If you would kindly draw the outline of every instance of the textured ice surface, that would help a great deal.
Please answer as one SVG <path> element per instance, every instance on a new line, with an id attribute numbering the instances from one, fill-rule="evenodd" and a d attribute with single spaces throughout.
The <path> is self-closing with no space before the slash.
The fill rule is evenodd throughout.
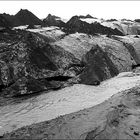
<path id="1" fill-rule="evenodd" d="M 54 91 L 47 93 L 42 94 L 36 97 L 33 97 L 22 102 L 17 104 L 8 105 L 3 107 L 0 107 L 0 133 L 3 133 L 7 131 L 11 131 L 21 127 L 35 123 L 53 119 L 61 115 L 70 114 L 68 113 L 76 112 L 83 109 L 95 106 L 96 105 L 101 103 L 109 98 L 113 95 L 124 90 L 129 89 L 136 86 L 136 85 L 140 85 L 140 76 L 134 76 L 133 73 L 129 72 L 125 72 L 115 77 L 110 79 L 103 82 L 98 86 L 92 86 L 79 84 L 56 91 Z"/>

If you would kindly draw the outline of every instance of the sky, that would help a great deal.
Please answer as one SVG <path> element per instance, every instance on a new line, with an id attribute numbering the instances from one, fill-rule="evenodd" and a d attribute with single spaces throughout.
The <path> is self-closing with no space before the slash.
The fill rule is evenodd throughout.
<path id="1" fill-rule="evenodd" d="M 0 1 L 0 13 L 6 13 L 14 15 L 15 14 L 21 9 L 27 9 L 33 13 L 38 17 L 41 19 L 46 18 L 49 13 L 58 16 L 62 17 L 60 18 L 68 19 L 75 15 L 85 15 L 89 14 L 93 16 L 94 17 L 108 19 L 114 18 L 119 19 L 124 19 L 122 18 L 131 19 L 136 19 L 140 18 L 140 1 Z"/>

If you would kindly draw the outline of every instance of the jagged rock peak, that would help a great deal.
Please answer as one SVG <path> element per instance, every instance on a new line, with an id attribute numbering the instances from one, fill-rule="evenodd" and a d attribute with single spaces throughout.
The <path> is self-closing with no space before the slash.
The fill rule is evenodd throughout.
<path id="1" fill-rule="evenodd" d="M 72 17 L 71 18 L 68 22 L 68 23 L 72 23 L 71 22 L 80 20 L 79 16 L 76 15 Z"/>
<path id="2" fill-rule="evenodd" d="M 17 14 L 14 16 L 25 14 L 34 14 L 29 11 L 30 10 L 24 9 L 20 9 L 19 13 L 18 11 Z"/>
<path id="3" fill-rule="evenodd" d="M 43 26 L 53 26 L 64 27 L 65 25 L 65 24 L 61 19 L 60 17 L 54 15 L 48 14 L 48 15 L 43 21 Z"/>
<path id="4" fill-rule="evenodd" d="M 85 15 L 87 16 L 80 15 L 79 18 L 95 18 L 93 17 L 89 14 Z"/>
<path id="5" fill-rule="evenodd" d="M 48 16 L 46 18 L 46 19 L 55 18 L 53 19 L 60 18 L 60 17 L 54 15 L 48 14 Z"/>
<path id="6" fill-rule="evenodd" d="M 25 16 L 30 15 L 34 15 L 35 16 L 33 13 L 26 9 L 20 9 L 19 13 L 18 11 L 16 15 L 15 13 L 15 16 L 20 16 L 27 15 Z"/>
<path id="7" fill-rule="evenodd" d="M 15 18 L 15 23 L 13 24 L 18 25 L 22 25 L 37 24 L 41 24 L 42 22 L 40 19 L 31 12 L 26 9 L 22 9 L 14 16 Z"/>

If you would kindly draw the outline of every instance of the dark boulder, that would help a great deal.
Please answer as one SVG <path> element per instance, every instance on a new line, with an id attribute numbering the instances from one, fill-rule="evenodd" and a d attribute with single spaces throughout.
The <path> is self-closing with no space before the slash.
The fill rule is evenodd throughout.
<path id="1" fill-rule="evenodd" d="M 91 85 L 99 85 L 100 82 L 107 79 L 112 77 L 118 74 L 119 73 L 118 70 L 112 62 L 108 56 L 106 52 L 105 52 L 97 45 L 93 47 L 92 48 L 85 56 L 84 55 L 82 62 L 83 60 L 85 64 L 86 62 L 86 66 L 84 70 L 80 76 L 81 82 L 81 83 Z"/>

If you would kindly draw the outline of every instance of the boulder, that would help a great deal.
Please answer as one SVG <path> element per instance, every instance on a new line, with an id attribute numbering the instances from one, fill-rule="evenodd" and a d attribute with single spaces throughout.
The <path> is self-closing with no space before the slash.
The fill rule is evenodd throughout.
<path id="1" fill-rule="evenodd" d="M 94 85 L 99 85 L 100 82 L 107 79 L 112 77 L 118 74 L 119 72 L 118 70 L 108 56 L 106 52 L 105 52 L 97 45 L 93 47 L 92 48 L 92 49 L 84 56 L 82 61 L 86 64 L 86 67 L 80 76 L 81 82 L 81 83 L 85 84 Z"/>

